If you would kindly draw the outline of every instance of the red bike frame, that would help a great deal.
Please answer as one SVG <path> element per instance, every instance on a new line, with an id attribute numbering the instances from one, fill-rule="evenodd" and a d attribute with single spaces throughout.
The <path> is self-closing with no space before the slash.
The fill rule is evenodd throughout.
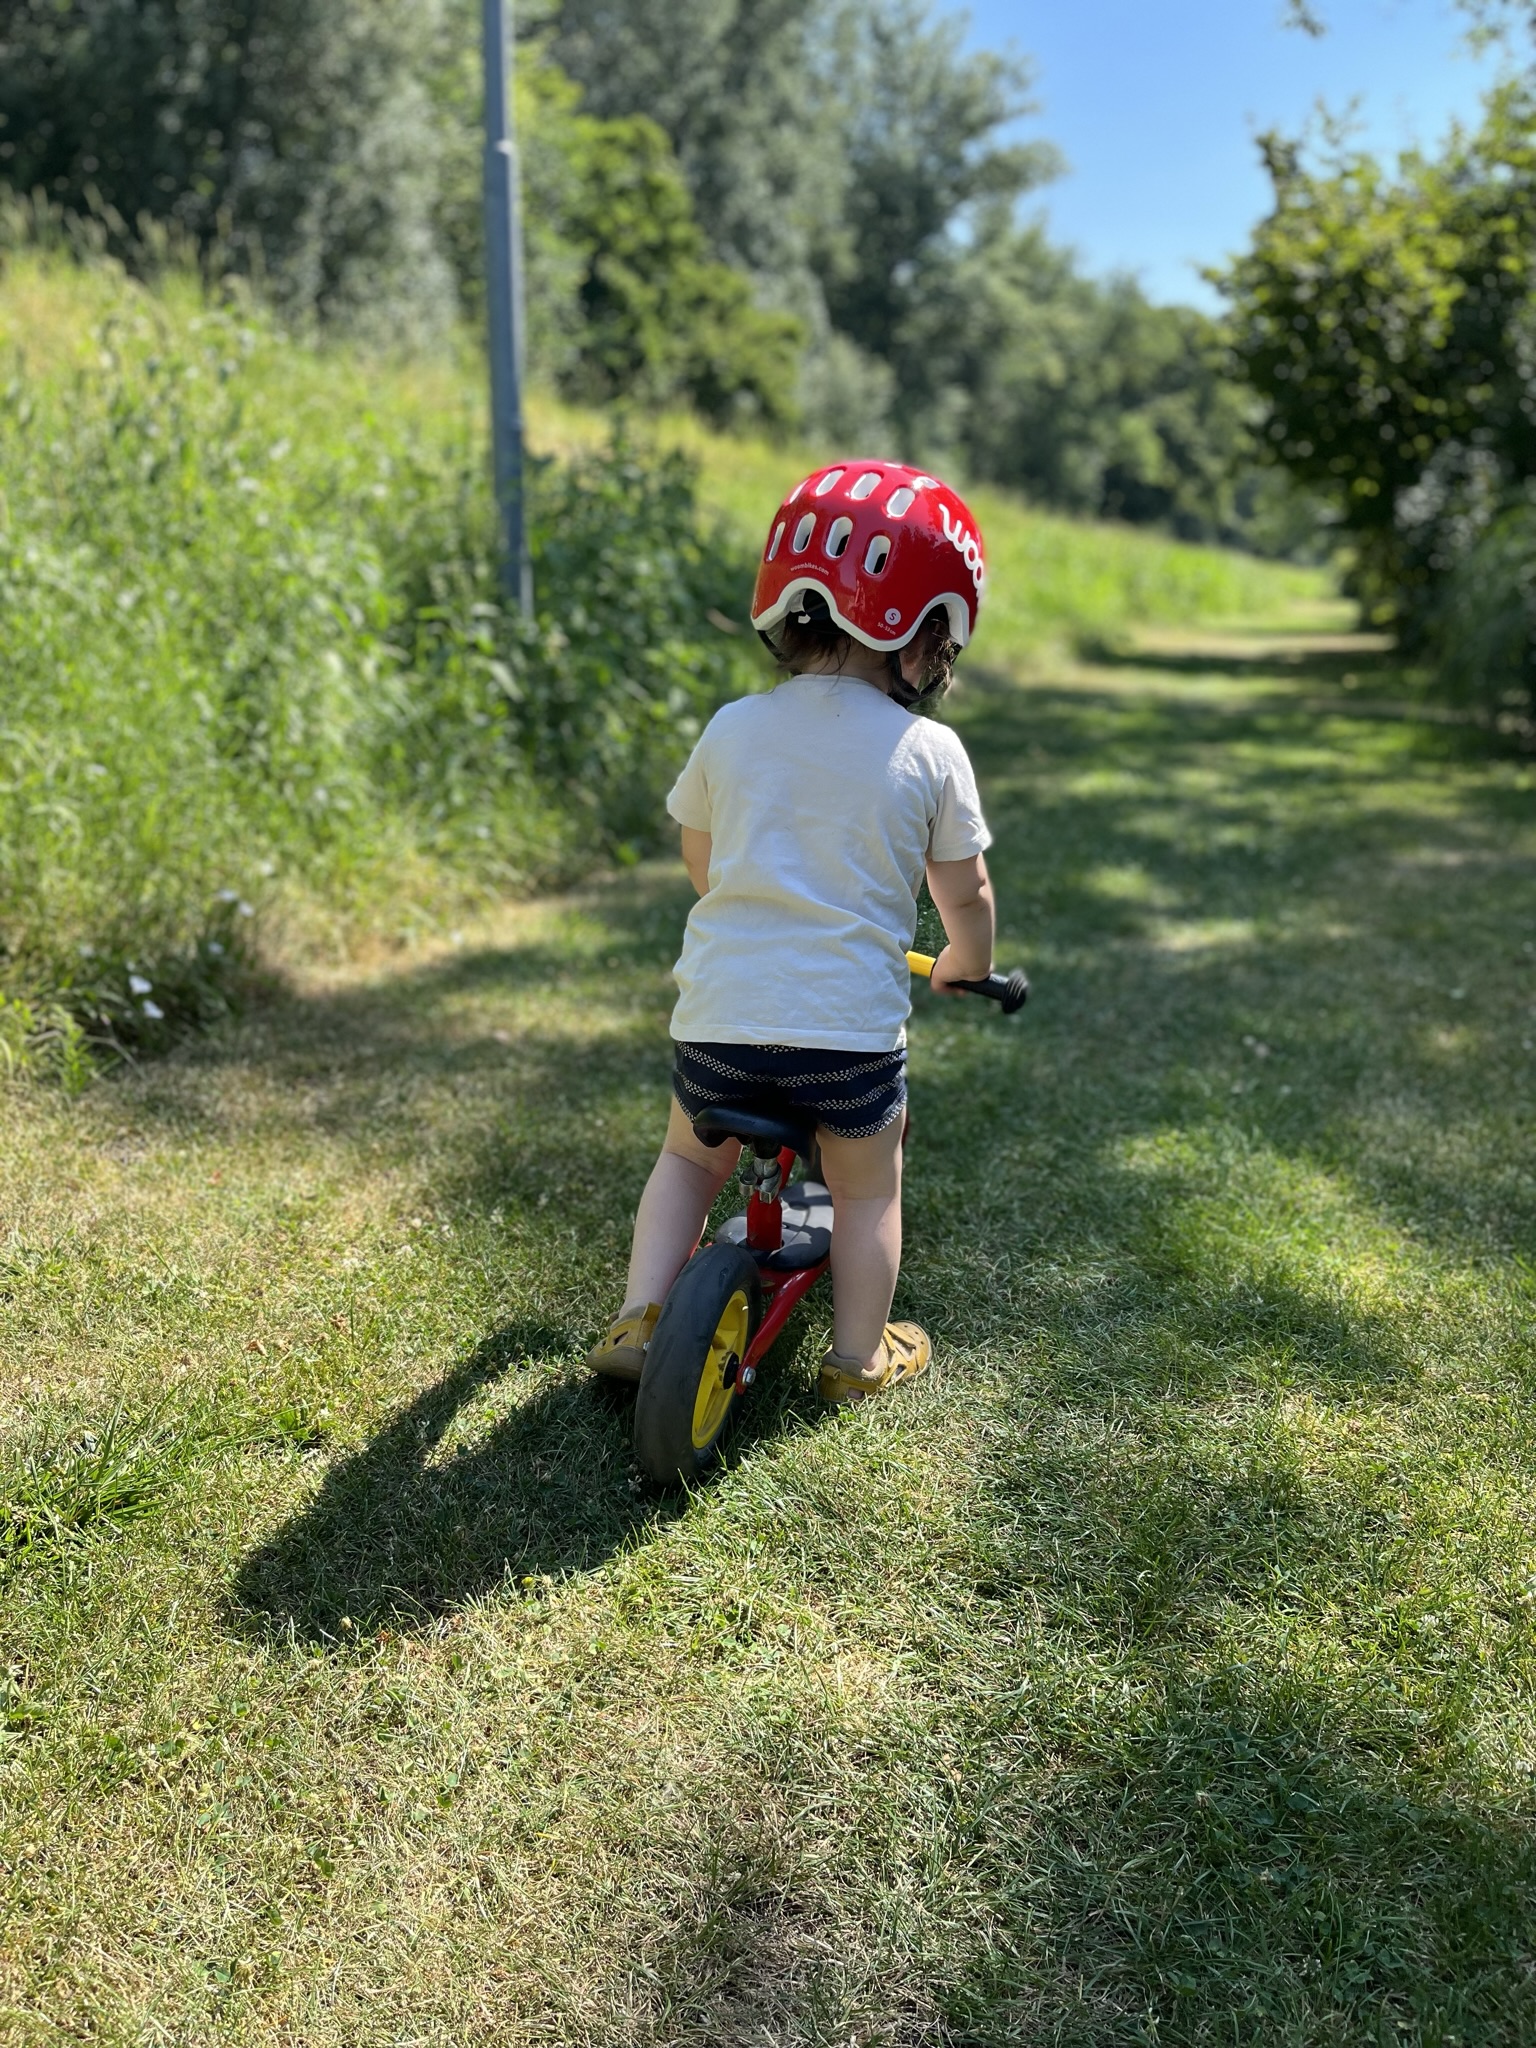
<path id="1" fill-rule="evenodd" d="M 826 1257 L 809 1266 L 786 1272 L 761 1271 L 767 1297 L 763 1318 L 742 1360 L 743 1369 L 754 1368 L 779 1335 L 793 1309 L 828 1268 L 830 1260 Z M 776 1251 L 782 1243 L 782 1216 L 780 1196 L 764 1199 L 754 1189 L 749 1198 L 745 1247 L 754 1254 Z M 796 1157 L 793 1151 L 785 1148 L 779 1155 L 781 1186 L 787 1184 Z"/>
<path id="2" fill-rule="evenodd" d="M 803 1268 L 781 1273 L 758 1265 L 767 1299 L 763 1318 L 738 1367 L 736 1390 L 739 1394 L 755 1381 L 757 1364 L 778 1337 L 794 1308 L 830 1267 L 830 1256 Z M 782 1246 L 781 1195 L 765 1199 L 754 1188 L 749 1196 L 744 1247 L 754 1255 L 769 1254 Z M 982 980 L 963 980 L 953 985 L 998 1002 L 1006 1015 L 1015 1012 L 1026 1000 L 1029 982 L 1021 969 L 1007 976 L 992 971 Z M 906 958 L 912 973 L 929 978 L 936 962 L 932 957 L 909 951 Z M 788 1185 L 796 1154 L 789 1148 L 778 1154 L 780 1189 Z M 903 1122 L 901 1141 L 904 1148 L 911 1128 L 909 1114 Z"/>

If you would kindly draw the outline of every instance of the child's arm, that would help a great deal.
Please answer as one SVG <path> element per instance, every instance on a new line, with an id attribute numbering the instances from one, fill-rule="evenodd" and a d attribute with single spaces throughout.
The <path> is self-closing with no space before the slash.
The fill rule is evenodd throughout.
<path id="1" fill-rule="evenodd" d="M 712 835 L 708 832 L 685 826 L 681 826 L 682 857 L 690 879 L 699 895 L 704 895 L 709 888 L 708 877 L 712 849 Z"/>
<path id="2" fill-rule="evenodd" d="M 929 985 L 942 993 L 963 993 L 949 985 L 956 980 L 982 980 L 991 972 L 995 929 L 994 901 L 983 855 L 977 854 L 963 860 L 929 861 L 926 871 L 929 890 L 949 941 L 936 960 Z"/>

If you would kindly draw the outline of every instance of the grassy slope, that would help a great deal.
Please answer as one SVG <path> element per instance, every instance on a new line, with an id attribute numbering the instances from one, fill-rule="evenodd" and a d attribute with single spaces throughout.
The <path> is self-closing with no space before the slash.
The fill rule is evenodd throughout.
<path id="1" fill-rule="evenodd" d="M 719 440 L 672 419 L 653 432 L 691 445 L 702 468 L 702 526 L 717 529 L 696 570 L 644 522 L 647 464 L 563 500 L 560 478 L 545 478 L 538 504 L 566 503 L 565 545 L 546 551 L 541 588 L 568 631 L 516 665 L 523 690 L 492 665 L 497 627 L 471 625 L 470 599 L 490 596 L 488 493 L 477 452 L 482 380 L 474 364 L 386 364 L 298 346 L 240 307 L 207 309 L 185 279 L 154 295 L 111 275 L 21 254 L 0 273 L 0 751 L 0 995 L 70 999 L 153 1041 L 219 1001 L 232 939 L 290 956 L 448 929 L 503 888 L 580 874 L 604 856 L 576 779 L 613 836 L 642 838 L 695 712 L 767 671 L 744 627 L 753 558 L 767 510 L 814 453 Z M 998 572 L 987 628 L 993 659 L 1019 660 L 1047 640 L 1114 632 L 1129 617 L 1191 618 L 1316 593 L 1320 579 L 1143 535 L 1070 523 L 996 497 L 983 502 Z M 600 441 L 608 422 L 546 403 L 534 407 L 535 442 L 547 450 Z M 0 1063 L 26 1039 L 32 1021 L 0 1004 Z M 447 625 L 413 634 L 407 624 L 432 589 Z"/>
<path id="2" fill-rule="evenodd" d="M 5 1431 L 35 1454 L 11 1479 L 1 2005 L 9 2038 L 267 2044 L 537 2043 L 1511 2043 L 1536 2039 L 1536 1698 L 1530 1092 L 1536 935 L 1530 769 L 1443 729 L 1361 715 L 1391 685 L 1359 650 L 1288 661 L 1284 642 L 1158 641 L 1158 654 L 973 689 L 957 712 L 984 774 L 1010 958 L 1030 961 L 1038 995 L 1021 1020 L 924 999 L 914 1021 L 909 1257 L 900 1299 L 939 1335 L 940 1366 L 911 1397 L 823 1417 L 813 1394 L 825 1309 L 809 1311 L 777 1353 L 717 1482 L 691 1502 L 658 1509 L 631 1483 L 624 1408 L 583 1383 L 578 1357 L 606 1306 L 665 1100 L 668 979 L 686 888 L 670 865 L 506 918 L 406 967 L 310 979 L 286 1003 L 67 1105 L 14 1094 L 0 1102 Z"/>
<path id="3" fill-rule="evenodd" d="M 1025 658 L 1053 635 L 1112 633 L 1126 623 L 1218 617 L 1323 599 L 1326 580 L 1315 572 L 1258 562 L 1225 550 L 1185 546 L 1144 530 L 1089 523 L 1027 508 L 1009 493 L 983 488 L 971 494 L 994 566 L 987 629 L 994 658 Z M 411 440 L 458 445 L 480 429 L 482 376 L 478 362 L 361 363 L 348 353 L 294 348 L 261 358 L 250 378 L 271 411 L 273 428 L 298 444 Z M 199 309 L 192 289 L 174 281 L 158 298 L 125 289 L 111 274 L 82 272 L 26 256 L 13 259 L 0 282 L 0 350 L 19 352 L 30 378 L 89 375 L 99 356 L 98 332 L 104 323 L 149 315 L 179 338 Z M 797 477 L 827 459 L 827 450 L 722 438 L 685 417 L 635 416 L 634 430 L 688 449 L 699 464 L 703 502 L 727 527 L 731 543 L 756 550 L 771 507 Z M 532 395 L 528 428 L 535 451 L 558 454 L 594 446 L 611 430 L 604 416 Z"/>
<path id="4" fill-rule="evenodd" d="M 1010 493 L 983 487 L 967 492 L 987 541 L 990 580 L 985 612 L 988 659 L 1027 663 L 1053 642 L 1114 635 L 1133 623 L 1212 619 L 1282 606 L 1325 605 L 1329 581 L 1317 571 L 1261 562 L 1227 550 L 1189 546 L 1142 529 L 1086 522 L 1025 506 Z M 784 448 L 722 438 L 685 419 L 665 418 L 650 425 L 662 439 L 689 450 L 699 465 L 701 499 L 744 550 L 760 548 L 771 509 L 798 478 L 829 460 L 829 451 L 808 446 Z M 534 405 L 531 430 L 538 445 L 551 450 L 587 446 L 608 429 L 599 416 L 544 402 Z"/>

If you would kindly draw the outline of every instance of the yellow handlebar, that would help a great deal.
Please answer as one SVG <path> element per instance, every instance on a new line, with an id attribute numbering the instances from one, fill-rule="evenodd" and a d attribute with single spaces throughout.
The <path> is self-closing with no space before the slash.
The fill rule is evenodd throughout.
<path id="1" fill-rule="evenodd" d="M 935 957 L 908 950 L 906 957 L 909 968 L 912 973 L 924 978 L 929 978 L 936 963 Z"/>

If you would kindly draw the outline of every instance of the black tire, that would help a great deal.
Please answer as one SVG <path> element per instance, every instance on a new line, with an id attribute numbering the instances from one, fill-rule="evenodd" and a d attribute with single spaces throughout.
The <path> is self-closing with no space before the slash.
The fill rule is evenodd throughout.
<path id="1" fill-rule="evenodd" d="M 698 1481 L 714 1464 L 735 1403 L 735 1373 L 762 1317 L 762 1284 L 754 1258 L 737 1245 L 711 1245 L 693 1256 L 668 1295 L 650 1343 L 636 1401 L 633 1448 L 642 1470 L 658 1486 Z"/>

